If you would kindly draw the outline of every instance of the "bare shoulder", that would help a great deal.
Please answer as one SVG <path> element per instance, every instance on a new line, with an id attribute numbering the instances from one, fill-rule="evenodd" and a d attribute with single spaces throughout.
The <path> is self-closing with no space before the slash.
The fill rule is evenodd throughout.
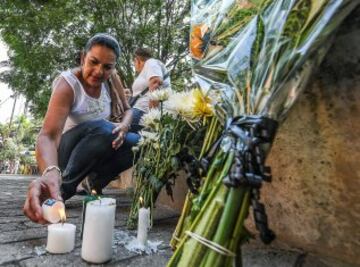
<path id="1" fill-rule="evenodd" d="M 71 87 L 64 78 L 60 76 L 54 82 L 51 96 L 46 113 L 40 135 L 45 135 L 51 137 L 55 140 L 58 140 L 59 136 L 60 136 L 64 126 L 66 119 L 70 112 L 74 97 L 73 91 Z"/>
<path id="2" fill-rule="evenodd" d="M 66 80 L 64 77 L 61 76 L 57 78 L 53 85 L 53 88 L 52 97 L 56 97 L 60 96 L 70 100 L 72 101 L 74 97 L 74 93 L 73 90 L 70 85 Z"/>

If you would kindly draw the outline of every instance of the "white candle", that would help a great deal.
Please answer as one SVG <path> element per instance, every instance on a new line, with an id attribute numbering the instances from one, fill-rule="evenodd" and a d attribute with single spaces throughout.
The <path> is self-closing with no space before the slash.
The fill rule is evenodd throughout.
<path id="1" fill-rule="evenodd" d="M 53 224 L 48 226 L 48 234 L 46 250 L 51 253 L 58 254 L 71 252 L 74 248 L 75 244 L 75 238 L 76 226 L 72 224 L 66 223 L 62 224 L 60 223 L 58 224 Z"/>
<path id="2" fill-rule="evenodd" d="M 87 203 L 83 233 L 81 256 L 85 261 L 93 263 L 103 263 L 109 261 L 112 256 L 113 234 L 114 224 L 115 220 L 116 200 L 109 198 L 102 198 L 104 199 L 91 201 Z"/>
<path id="3" fill-rule="evenodd" d="M 138 216 L 138 226 L 137 239 L 140 244 L 144 246 L 145 246 L 147 242 L 148 230 L 150 227 L 150 208 L 145 208 L 143 207 L 139 209 Z"/>
<path id="4" fill-rule="evenodd" d="M 60 222 L 61 218 L 61 216 L 65 216 L 64 213 L 65 212 L 61 213 L 63 211 L 65 211 L 65 207 L 64 202 L 53 199 L 46 199 L 42 205 L 43 217 L 44 219 L 51 223 L 56 223 Z M 66 217 L 62 219 L 65 220 L 67 218 Z"/>

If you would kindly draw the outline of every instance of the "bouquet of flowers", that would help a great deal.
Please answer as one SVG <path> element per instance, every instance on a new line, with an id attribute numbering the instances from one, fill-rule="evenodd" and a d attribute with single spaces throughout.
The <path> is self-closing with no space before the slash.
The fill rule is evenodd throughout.
<path id="1" fill-rule="evenodd" d="M 135 182 L 135 191 L 132 205 L 128 221 L 128 228 L 134 228 L 137 222 L 138 212 L 140 205 L 140 198 L 143 202 L 142 205 L 146 207 L 150 207 L 152 212 L 156 200 L 162 188 L 165 187 L 168 194 L 172 197 L 172 186 L 174 185 L 177 172 L 184 167 L 189 157 L 193 158 L 200 154 L 201 145 L 208 123 L 213 115 L 213 103 L 217 97 L 198 88 L 182 92 L 176 92 L 166 89 L 157 90 L 151 94 L 150 98 L 155 101 L 159 101 L 159 108 L 151 109 L 150 112 L 144 115 L 141 122 L 144 128 L 140 133 L 141 137 L 139 144 L 133 149 L 137 152 L 139 160 L 135 166 L 134 174 Z"/>
<path id="2" fill-rule="evenodd" d="M 197 175 L 202 177 L 198 187 L 188 196 L 171 244 L 175 251 L 167 266 L 237 266 L 241 266 L 241 246 L 251 235 L 243 225 L 252 205 L 255 224 L 264 243 L 270 243 L 275 237 L 274 233 L 269 229 L 264 205 L 259 202 L 262 182 L 271 180 L 270 168 L 265 165 L 266 156 L 269 152 L 279 123 L 285 119 L 288 111 L 304 88 L 312 72 L 321 62 L 331 43 L 331 38 L 338 25 L 360 2 L 350 0 L 192 0 L 192 10 L 190 48 L 191 54 L 194 59 L 194 75 L 200 87 L 207 90 L 211 88 L 222 94 L 222 103 L 216 106 L 215 111 L 222 132 L 213 144 L 203 144 L 207 147 L 200 160 L 201 172 Z"/>

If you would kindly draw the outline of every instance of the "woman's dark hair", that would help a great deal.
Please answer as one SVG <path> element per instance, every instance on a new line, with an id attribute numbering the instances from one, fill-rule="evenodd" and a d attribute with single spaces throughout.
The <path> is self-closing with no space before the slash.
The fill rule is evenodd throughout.
<path id="1" fill-rule="evenodd" d="M 152 58 L 152 54 L 150 49 L 144 48 L 137 48 L 134 53 L 136 58 L 137 57 L 139 58 L 143 61 L 146 61 L 147 59 Z"/>
<path id="2" fill-rule="evenodd" d="M 117 40 L 112 36 L 106 33 L 97 33 L 87 41 L 85 48 L 85 53 L 87 53 L 93 46 L 98 45 L 102 45 L 107 47 L 113 50 L 116 56 L 116 59 L 118 59 L 121 51 L 120 46 Z"/>

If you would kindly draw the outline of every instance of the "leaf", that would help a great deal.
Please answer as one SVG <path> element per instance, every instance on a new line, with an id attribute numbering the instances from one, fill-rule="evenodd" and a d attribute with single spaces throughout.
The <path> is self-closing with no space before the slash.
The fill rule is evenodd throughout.
<path id="1" fill-rule="evenodd" d="M 175 171 L 179 169 L 181 165 L 179 160 L 178 157 L 174 156 L 171 158 L 171 167 L 173 171 Z"/>
<path id="2" fill-rule="evenodd" d="M 306 22 L 304 26 L 304 29 L 308 27 L 308 26 L 312 21 L 315 17 L 316 18 L 319 13 L 329 1 L 330 0 L 312 0 L 311 3 L 311 8 Z"/>
<path id="3" fill-rule="evenodd" d="M 159 178 L 153 175 L 151 175 L 149 179 L 149 181 L 152 187 L 155 192 L 160 192 L 164 184 Z"/>

